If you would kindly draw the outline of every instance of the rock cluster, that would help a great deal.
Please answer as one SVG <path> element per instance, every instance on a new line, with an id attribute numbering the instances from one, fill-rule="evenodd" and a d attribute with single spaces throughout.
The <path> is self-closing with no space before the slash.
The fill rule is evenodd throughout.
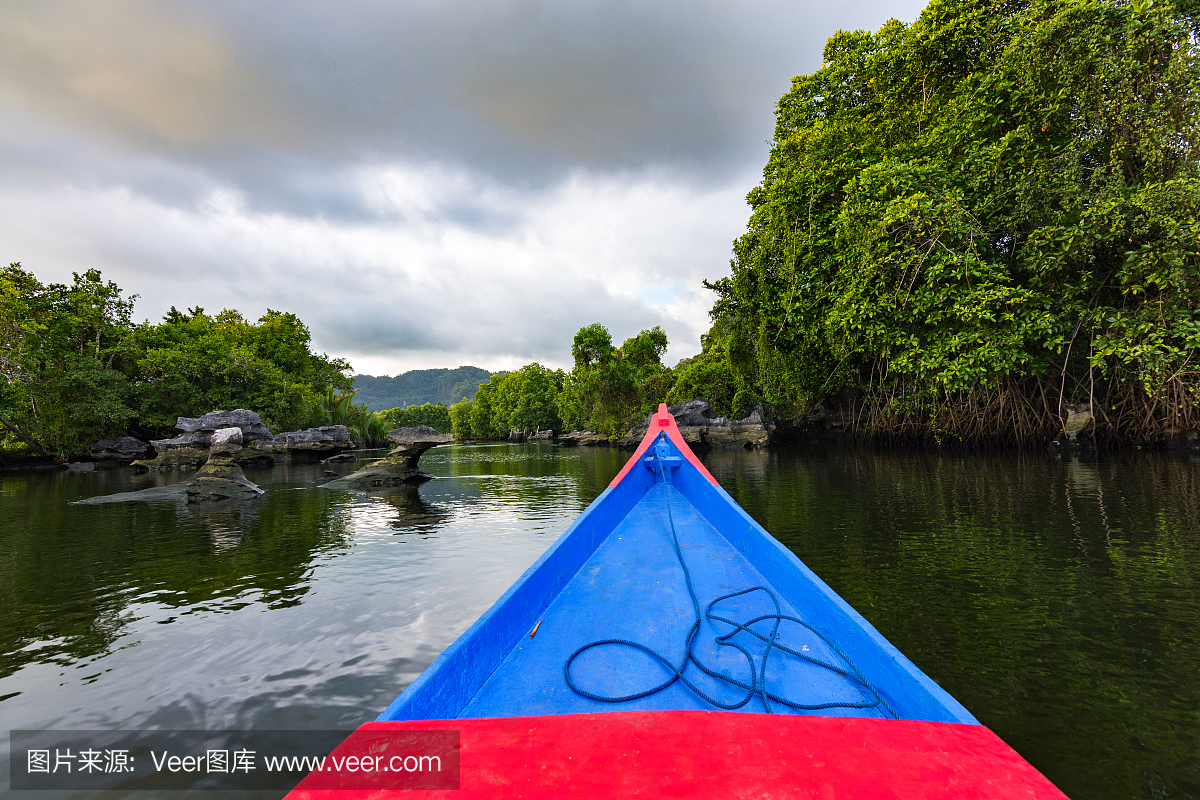
<path id="1" fill-rule="evenodd" d="M 418 460 L 425 451 L 435 446 L 454 441 L 452 436 L 440 433 L 427 425 L 394 429 L 384 438 L 397 446 L 383 459 L 369 462 L 358 470 L 348 475 L 323 484 L 324 488 L 339 489 L 364 490 L 393 486 L 412 481 L 429 480 L 432 476 L 418 468 Z"/>
<path id="2" fill-rule="evenodd" d="M 272 435 L 257 413 L 244 409 L 238 409 L 231 411 L 212 411 L 198 418 L 177 417 L 176 429 L 188 433 L 204 433 L 210 436 L 218 430 L 235 427 L 240 430 L 243 442 L 248 443 L 253 441 L 273 439 Z"/>
<path id="3" fill-rule="evenodd" d="M 206 462 L 196 473 L 186 480 L 169 486 L 155 487 L 132 492 L 89 498 L 72 504 L 96 504 L 144 501 L 184 500 L 188 503 L 201 503 L 248 500 L 263 494 L 263 490 L 247 479 L 238 458 L 242 452 L 243 431 L 238 426 L 214 430 L 210 437 L 210 446 L 206 452 Z"/>
<path id="4" fill-rule="evenodd" d="M 196 467 L 208 461 L 210 447 L 214 434 L 218 431 L 236 429 L 239 433 L 238 456 L 241 463 L 270 463 L 273 459 L 262 445 L 272 441 L 271 433 L 257 413 L 244 409 L 237 409 L 232 411 L 216 410 L 197 418 L 177 417 L 176 429 L 183 432 L 174 438 L 150 441 L 157 454 L 153 460 L 137 460 L 132 462 L 135 467 L 154 470 L 167 470 Z M 243 443 L 250 447 L 244 448 Z"/>
<path id="5" fill-rule="evenodd" d="M 210 451 L 217 443 L 217 432 L 234 430 L 238 432 L 236 459 L 240 465 L 268 465 L 274 462 L 275 454 L 303 454 L 317 457 L 333 455 L 353 447 L 354 443 L 349 431 L 343 424 L 288 432 L 273 436 L 257 414 L 244 408 L 231 411 L 214 411 L 197 418 L 178 417 L 175 427 L 183 433 L 170 439 L 154 440 L 150 443 L 156 453 L 156 458 L 131 460 L 135 467 L 153 470 L 167 470 L 197 467 L 209 461 Z M 118 440 L 107 440 L 95 444 L 93 450 L 109 443 Z"/>

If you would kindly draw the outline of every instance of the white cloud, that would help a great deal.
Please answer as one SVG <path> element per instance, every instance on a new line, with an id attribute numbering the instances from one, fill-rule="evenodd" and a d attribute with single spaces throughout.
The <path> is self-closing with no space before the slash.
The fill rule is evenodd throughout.
<path id="1" fill-rule="evenodd" d="M 712 299 L 700 282 L 726 274 L 731 242 L 745 227 L 744 193 L 758 181 L 772 127 L 772 107 L 793 75 L 818 67 L 823 43 L 837 28 L 878 27 L 891 15 L 913 20 L 920 6 L 859 0 L 836 4 L 774 0 L 631 3 L 519 0 L 492 3 L 350 0 L 334 5 L 303 0 L 112 0 L 45 0 L 0 7 L 0 257 L 21 261 L 44 280 L 69 280 L 70 272 L 96 268 L 140 299 L 137 314 L 156 319 L 171 306 L 234 307 L 253 317 L 269 307 L 298 314 L 311 328 L 316 346 L 374 374 L 437 366 L 517 367 L 531 360 L 567 367 L 573 332 L 592 321 L 608 325 L 617 342 L 657 323 L 669 333 L 670 361 L 697 351 Z"/>
<path id="2" fill-rule="evenodd" d="M 13 255 L 45 280 L 67 280 L 70 272 L 95 267 L 127 289 L 141 294 L 136 313 L 155 319 L 172 306 L 234 307 L 253 317 L 269 307 L 296 311 L 312 328 L 316 347 L 350 358 L 359 371 L 380 373 L 472 363 L 492 369 L 512 368 L 533 360 L 567 368 L 571 338 L 580 326 L 598 321 L 609 327 L 618 342 L 646 327 L 661 324 L 671 337 L 671 359 L 695 353 L 711 300 L 700 281 L 721 273 L 732 240 L 744 225 L 743 180 L 726 187 L 695 188 L 679 177 L 651 170 L 615 175 L 577 171 L 549 188 L 519 190 L 459 168 L 394 163 L 355 167 L 342 177 L 373 217 L 367 220 L 253 211 L 234 187 L 215 188 L 188 209 L 123 189 L 68 188 L 0 190 L 0 234 Z"/>

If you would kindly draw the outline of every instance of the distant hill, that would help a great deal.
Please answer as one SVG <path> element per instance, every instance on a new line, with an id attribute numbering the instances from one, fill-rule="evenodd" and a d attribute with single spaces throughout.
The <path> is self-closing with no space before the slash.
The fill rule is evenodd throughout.
<path id="1" fill-rule="evenodd" d="M 465 397 L 473 399 L 479 385 L 488 381 L 492 374 L 486 370 L 471 366 L 463 366 L 456 369 L 439 369 L 413 370 L 394 377 L 386 376 L 354 375 L 353 379 L 357 394 L 354 401 L 377 411 L 428 403 L 441 403 L 447 407 Z"/>

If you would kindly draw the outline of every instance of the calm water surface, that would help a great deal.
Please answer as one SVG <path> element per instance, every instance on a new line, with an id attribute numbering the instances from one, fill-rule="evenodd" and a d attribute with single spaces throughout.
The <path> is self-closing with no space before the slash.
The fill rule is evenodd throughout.
<path id="1" fill-rule="evenodd" d="M 328 491 L 313 485 L 327 465 L 287 463 L 247 474 L 268 493 L 233 510 L 200 509 L 172 502 L 68 507 L 68 501 L 178 480 L 120 470 L 0 476 L 0 761 L 7 758 L 7 730 L 22 728 L 88 729 L 351 728 L 372 719 L 523 572 L 607 484 L 628 455 L 610 449 L 494 444 L 439 447 L 421 459 L 435 481 L 369 495 Z M 780 449 L 707 455 L 707 466 L 744 508 L 798 555 L 917 664 L 1073 798 L 1200 797 L 1200 462 L 1164 454 L 1077 460 L 1040 456 L 958 457 L 837 450 Z"/>

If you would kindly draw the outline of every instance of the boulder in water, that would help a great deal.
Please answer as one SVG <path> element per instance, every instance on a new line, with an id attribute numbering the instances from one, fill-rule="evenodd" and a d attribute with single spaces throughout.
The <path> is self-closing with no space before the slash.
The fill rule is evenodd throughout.
<path id="1" fill-rule="evenodd" d="M 428 425 L 393 429 L 385 438 L 397 446 L 385 458 L 368 463 L 354 473 L 323 484 L 324 488 L 359 490 L 365 490 L 399 485 L 407 482 L 429 480 L 432 476 L 418 468 L 418 460 L 423 453 L 432 447 L 455 441 L 451 435 L 439 433 Z"/>
<path id="2" fill-rule="evenodd" d="M 149 443 L 131 436 L 124 436 L 104 439 L 93 444 L 90 449 L 91 455 L 95 460 L 122 463 L 130 463 L 134 460 L 152 455 L 155 450 Z"/>

